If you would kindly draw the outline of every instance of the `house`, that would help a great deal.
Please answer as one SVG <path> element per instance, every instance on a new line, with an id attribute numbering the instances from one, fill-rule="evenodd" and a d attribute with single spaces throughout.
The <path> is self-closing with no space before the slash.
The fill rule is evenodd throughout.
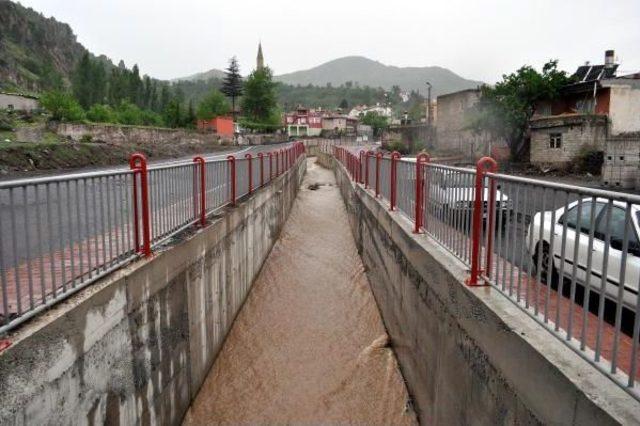
<path id="1" fill-rule="evenodd" d="M 336 114 L 334 115 L 329 115 L 322 118 L 322 129 L 327 133 L 337 135 L 337 134 L 346 135 L 355 135 L 357 131 L 358 119 L 347 115 L 340 115 Z"/>
<path id="2" fill-rule="evenodd" d="M 348 115 L 350 117 L 358 119 L 370 112 L 374 113 L 381 116 L 387 117 L 391 117 L 393 112 L 391 107 L 387 107 L 381 106 L 378 102 L 375 106 L 359 105 L 351 109 Z"/>
<path id="3" fill-rule="evenodd" d="M 5 92 L 0 92 L 0 109 L 30 112 L 39 108 L 39 103 L 37 97 L 15 93 Z"/>
<path id="4" fill-rule="evenodd" d="M 222 136 L 234 136 L 234 123 L 232 117 L 221 117 L 223 116 L 210 119 L 197 119 L 197 130 L 204 132 L 214 132 Z"/>
<path id="5" fill-rule="evenodd" d="M 322 111 L 311 110 L 300 106 L 295 110 L 297 111 L 285 115 L 285 126 L 289 137 L 306 136 L 319 136 L 322 131 Z"/>
<path id="6" fill-rule="evenodd" d="M 506 146 L 505 141 L 497 141 L 486 132 L 477 132 L 469 129 L 477 112 L 476 106 L 480 100 L 482 90 L 478 88 L 460 91 L 438 96 L 436 102 L 431 111 L 435 117 L 435 105 L 437 105 L 437 119 L 432 119 L 436 126 L 435 148 L 443 152 L 453 152 L 462 154 L 471 160 L 483 155 L 489 155 L 496 146 L 502 147 Z"/>
<path id="7" fill-rule="evenodd" d="M 640 131 L 640 73 L 616 76 L 618 65 L 614 63 L 614 50 L 606 50 L 604 65 L 593 65 L 587 64 L 579 67 L 573 76 L 573 82 L 562 88 L 558 100 L 540 102 L 536 107 L 536 111 L 530 122 L 531 149 L 530 158 L 531 163 L 539 166 L 546 165 L 566 166 L 571 164 L 583 149 L 591 149 L 603 152 L 607 150 L 608 140 L 622 138 Z M 637 145 L 640 150 L 640 140 Z"/>

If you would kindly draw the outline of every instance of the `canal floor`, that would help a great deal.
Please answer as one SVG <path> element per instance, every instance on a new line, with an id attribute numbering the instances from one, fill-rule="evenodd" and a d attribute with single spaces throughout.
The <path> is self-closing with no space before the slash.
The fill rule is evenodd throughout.
<path id="1" fill-rule="evenodd" d="M 185 418 L 186 425 L 217 424 L 304 423 L 417 424 L 394 353 L 388 346 L 389 341 L 350 231 L 344 206 L 332 172 L 322 168 L 309 158 L 308 171 L 290 216 L 238 316 L 215 363 Z"/>

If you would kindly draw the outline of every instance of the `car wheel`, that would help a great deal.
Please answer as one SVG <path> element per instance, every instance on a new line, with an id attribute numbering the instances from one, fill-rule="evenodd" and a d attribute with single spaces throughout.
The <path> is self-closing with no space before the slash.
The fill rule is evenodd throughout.
<path id="1" fill-rule="evenodd" d="M 538 259 L 541 255 L 540 268 L 540 281 L 545 284 L 549 283 L 548 282 L 549 270 L 548 272 L 549 264 L 549 260 L 551 255 L 550 250 L 549 244 L 545 242 L 537 244 L 535 253 L 532 258 L 533 264 L 533 275 L 537 278 L 538 269 Z M 557 271 L 553 262 L 551 262 L 551 282 L 556 283 L 558 279 L 558 275 Z"/>

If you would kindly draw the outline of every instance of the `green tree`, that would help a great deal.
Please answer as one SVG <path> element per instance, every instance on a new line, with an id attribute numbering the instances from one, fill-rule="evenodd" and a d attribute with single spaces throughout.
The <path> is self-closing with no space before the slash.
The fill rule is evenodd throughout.
<path id="1" fill-rule="evenodd" d="M 50 91 L 41 96 L 40 101 L 41 106 L 50 112 L 52 121 L 81 121 L 84 117 L 84 112 L 82 108 L 75 98 L 69 93 L 58 91 Z"/>
<path id="2" fill-rule="evenodd" d="M 229 112 L 229 105 L 223 94 L 214 88 L 207 97 L 198 105 L 196 114 L 199 119 L 210 119 L 225 114 Z"/>
<path id="3" fill-rule="evenodd" d="M 115 111 L 118 123 L 128 125 L 139 125 L 143 124 L 143 117 L 142 110 L 136 105 L 132 103 L 127 100 L 122 100 Z"/>
<path id="4" fill-rule="evenodd" d="M 344 98 L 343 98 L 340 103 L 339 106 L 340 109 L 344 110 L 348 109 L 349 105 L 348 101 Z"/>
<path id="5" fill-rule="evenodd" d="M 163 115 L 165 124 L 172 128 L 176 128 L 181 126 L 183 122 L 183 116 L 182 111 L 181 104 L 177 98 L 172 98 L 168 103 Z"/>
<path id="6" fill-rule="evenodd" d="M 372 111 L 368 111 L 361 120 L 363 124 L 371 126 L 373 130 L 374 136 L 379 137 L 382 133 L 388 126 L 388 122 L 387 117 L 378 114 L 378 113 Z"/>
<path id="7" fill-rule="evenodd" d="M 112 123 L 116 122 L 116 118 L 115 114 L 113 110 L 109 105 L 99 104 L 95 104 L 91 106 L 87 112 L 87 119 L 93 122 L 100 123 Z"/>
<path id="8" fill-rule="evenodd" d="M 73 94 L 83 108 L 89 108 L 94 103 L 93 84 L 93 75 L 94 73 L 92 61 L 88 53 L 85 53 L 80 60 L 77 65 L 72 76 L 72 88 Z"/>
<path id="9" fill-rule="evenodd" d="M 231 98 L 232 104 L 232 111 L 234 122 L 236 119 L 236 101 L 243 93 L 243 84 L 237 59 L 235 56 L 230 59 L 228 68 L 226 70 L 224 79 L 220 91 L 227 97 Z"/>
<path id="10" fill-rule="evenodd" d="M 542 100 L 553 100 L 559 96 L 561 88 L 571 81 L 565 72 L 557 70 L 557 60 L 551 60 L 544 65 L 541 73 L 530 66 L 523 66 L 514 73 L 503 75 L 502 81 L 498 82 L 494 87 L 483 86 L 480 102 L 476 106 L 476 111 L 468 127 L 478 132 L 485 131 L 494 137 L 506 140 L 510 148 L 512 159 L 522 158 L 527 155 L 528 147 L 525 143 L 528 124 L 534 112 L 536 103 Z"/>
<path id="11" fill-rule="evenodd" d="M 247 79 L 244 86 L 244 95 L 242 99 L 242 107 L 246 125 L 250 126 L 270 126 L 273 131 L 280 125 L 279 121 L 277 104 L 276 89 L 276 85 L 273 81 L 272 72 L 267 66 L 266 68 L 254 70 Z"/>

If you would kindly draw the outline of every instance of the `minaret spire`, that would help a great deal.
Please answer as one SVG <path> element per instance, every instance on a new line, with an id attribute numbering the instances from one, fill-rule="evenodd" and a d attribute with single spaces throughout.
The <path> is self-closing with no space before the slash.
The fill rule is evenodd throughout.
<path id="1" fill-rule="evenodd" d="M 257 70 L 262 70 L 264 67 L 264 60 L 261 43 L 260 41 L 259 44 L 257 58 Z"/>

